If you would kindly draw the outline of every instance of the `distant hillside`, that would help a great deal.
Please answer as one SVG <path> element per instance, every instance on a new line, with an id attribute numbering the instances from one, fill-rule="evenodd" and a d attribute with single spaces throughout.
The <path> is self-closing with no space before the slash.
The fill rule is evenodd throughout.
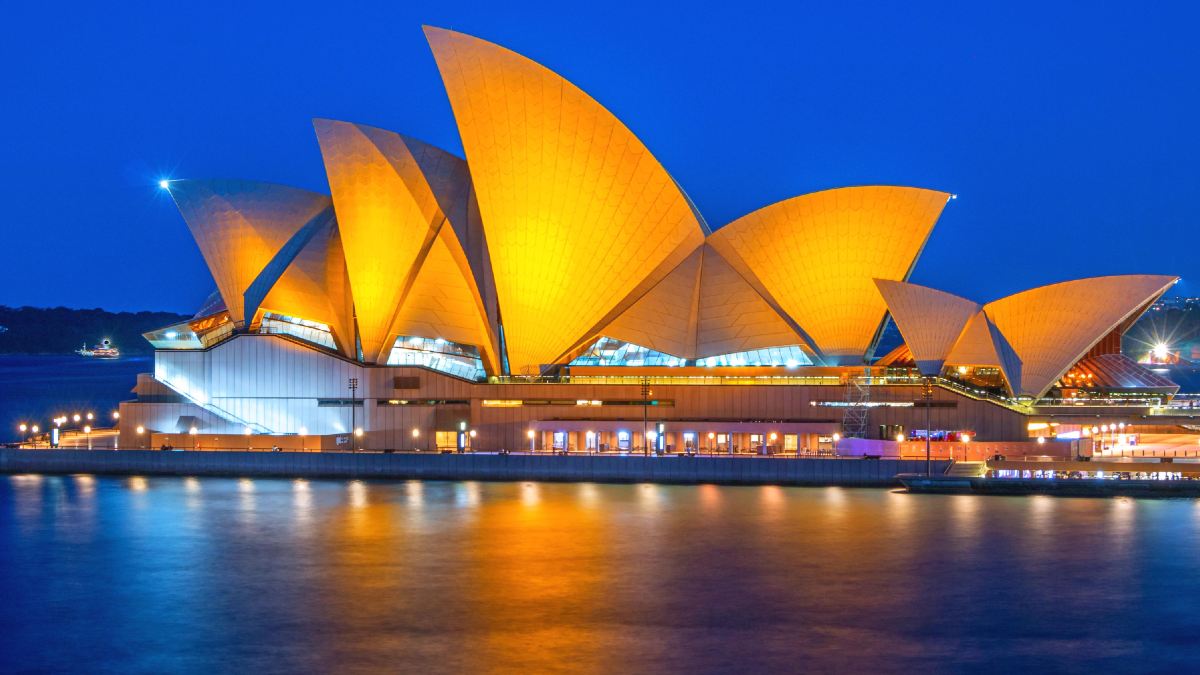
<path id="1" fill-rule="evenodd" d="M 110 312 L 100 309 L 41 308 L 0 306 L 0 353 L 68 353 L 81 347 L 85 342 L 90 346 L 107 337 L 125 354 L 149 354 L 153 349 L 141 334 L 149 330 L 185 320 L 189 316 L 166 312 Z"/>

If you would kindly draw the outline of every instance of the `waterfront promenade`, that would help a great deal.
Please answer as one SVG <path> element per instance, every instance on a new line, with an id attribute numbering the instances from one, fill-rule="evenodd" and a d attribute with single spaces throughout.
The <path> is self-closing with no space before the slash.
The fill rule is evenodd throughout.
<path id="1" fill-rule="evenodd" d="M 698 484 L 886 487 L 899 485 L 896 474 L 925 471 L 925 461 L 903 459 L 645 456 L 490 454 L 255 452 L 236 451 L 170 452 L 146 450 L 42 450 L 4 449 L 0 451 L 0 473 L 22 473 L 272 477 L 522 481 Z M 942 474 L 948 462 L 933 461 L 933 472 Z"/>

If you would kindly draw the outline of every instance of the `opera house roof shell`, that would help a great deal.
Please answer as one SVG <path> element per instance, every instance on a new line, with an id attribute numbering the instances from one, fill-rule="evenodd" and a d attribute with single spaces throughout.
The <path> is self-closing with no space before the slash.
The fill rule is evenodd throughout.
<path id="1" fill-rule="evenodd" d="M 818 365 L 859 365 L 869 359 L 890 314 L 923 374 L 936 374 L 949 364 L 998 367 L 1012 394 L 1041 395 L 1107 334 L 1122 329 L 1175 280 L 1164 276 L 1105 277 L 1045 286 L 984 305 L 906 282 L 950 195 L 942 191 L 896 186 L 856 186 L 801 195 L 766 206 L 712 231 L 676 181 L 631 130 L 584 91 L 547 68 L 501 46 L 451 30 L 424 29 L 446 89 L 466 155 L 465 159 L 401 134 L 356 123 L 319 119 L 313 122 L 331 194 L 247 181 L 170 181 L 168 186 L 212 273 L 226 312 L 218 323 L 231 332 L 262 330 L 288 322 L 322 333 L 322 344 L 358 361 L 383 364 L 408 343 L 449 343 L 479 361 L 487 373 L 533 374 L 574 359 L 607 338 L 684 362 L 784 347 Z"/>

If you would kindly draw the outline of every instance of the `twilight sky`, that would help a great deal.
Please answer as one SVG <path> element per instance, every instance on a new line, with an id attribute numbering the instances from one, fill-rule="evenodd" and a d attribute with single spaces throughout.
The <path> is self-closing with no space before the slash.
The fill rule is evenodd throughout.
<path id="1" fill-rule="evenodd" d="M 620 117 L 679 181 L 714 228 L 766 204 L 807 192 L 854 184 L 908 184 L 954 192 L 912 279 L 983 302 L 1045 282 L 1116 273 L 1168 273 L 1185 277 L 1174 293 L 1200 296 L 1197 209 L 1200 181 L 1200 51 L 1194 42 L 1200 11 L 1195 3 L 996 3 L 783 3 L 774 8 L 734 2 L 715 10 L 709 4 L 454 2 L 323 2 L 103 2 L 29 3 L 7 8 L 0 29 L 4 147 L 0 155 L 0 184 L 6 206 L 0 255 L 0 304 L 193 311 L 214 286 L 180 216 L 155 183 L 161 178 L 247 178 L 328 191 L 310 119 L 320 116 L 376 125 L 462 153 L 448 101 L 420 27 L 426 23 L 471 33 L 521 52 L 573 81 Z"/>

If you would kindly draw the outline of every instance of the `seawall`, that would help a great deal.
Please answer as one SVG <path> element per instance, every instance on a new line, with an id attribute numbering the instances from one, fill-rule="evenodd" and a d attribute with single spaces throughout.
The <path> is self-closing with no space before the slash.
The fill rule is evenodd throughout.
<path id="1" fill-rule="evenodd" d="M 925 471 L 923 460 L 836 458 L 580 456 L 465 454 L 408 454 L 203 451 L 199 452 L 48 450 L 1 449 L 0 473 L 23 473 L 265 477 L 344 478 L 631 483 L 635 482 L 750 485 L 835 486 L 885 487 L 899 485 L 896 474 Z M 944 472 L 947 461 L 933 461 L 934 473 Z"/>

